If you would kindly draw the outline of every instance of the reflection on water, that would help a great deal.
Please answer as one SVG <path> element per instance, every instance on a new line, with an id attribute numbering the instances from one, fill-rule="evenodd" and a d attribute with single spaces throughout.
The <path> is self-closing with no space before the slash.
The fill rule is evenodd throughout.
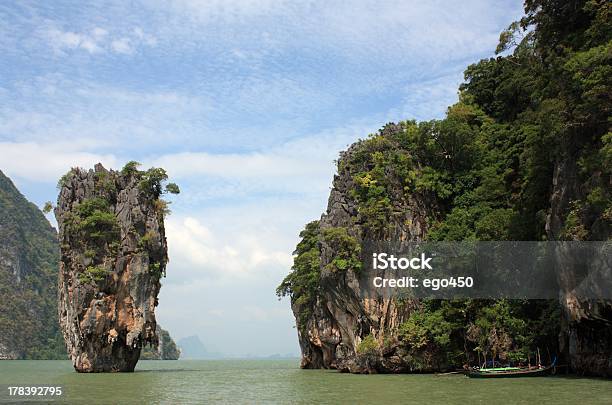
<path id="1" fill-rule="evenodd" d="M 353 403 L 381 402 L 386 403 L 428 403 L 463 404 L 504 402 L 509 403 L 530 403 L 539 402 L 561 404 L 612 404 L 612 380 L 556 377 L 495 380 L 468 379 L 460 375 L 443 376 L 427 375 L 352 375 L 324 370 L 299 370 L 297 360 L 220 360 L 198 361 L 140 361 L 134 373 L 102 374 L 76 374 L 68 361 L 0 361 L 0 384 L 25 385 L 63 385 L 65 393 L 64 401 L 72 403 L 146 404 L 222 402 L 229 403 Z"/>

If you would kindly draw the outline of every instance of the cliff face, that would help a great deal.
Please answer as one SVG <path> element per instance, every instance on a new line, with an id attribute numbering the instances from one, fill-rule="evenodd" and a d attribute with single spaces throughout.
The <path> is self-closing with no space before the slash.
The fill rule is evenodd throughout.
<path id="1" fill-rule="evenodd" d="M 176 344 L 170 335 L 169 332 L 162 328 L 158 324 L 156 328 L 156 334 L 158 338 L 158 343 L 157 347 L 153 346 L 144 346 L 141 353 L 141 360 L 178 360 L 180 356 L 180 351 Z"/>
<path id="2" fill-rule="evenodd" d="M 155 309 L 160 288 L 160 278 L 165 271 L 167 259 L 167 250 L 163 219 L 165 206 L 159 198 L 161 191 L 159 181 L 166 178 L 151 172 L 141 172 L 132 167 L 119 172 L 106 170 L 99 164 L 92 170 L 74 169 L 63 177 L 55 214 L 58 222 L 61 253 L 59 276 L 59 315 L 61 327 L 73 365 L 78 372 L 134 371 L 143 344 L 157 344 Z"/>
<path id="3" fill-rule="evenodd" d="M 56 306 L 56 294 L 55 281 L 57 277 L 57 264 L 59 256 L 56 232 L 36 206 L 25 199 L 9 179 L 0 171 L 0 359 L 60 359 L 66 356 L 58 325 Z"/>
<path id="4" fill-rule="evenodd" d="M 297 247 L 293 270 L 276 290 L 279 295 L 289 295 L 296 320 L 304 368 L 331 368 L 358 373 L 427 371 L 442 370 L 479 362 L 483 353 L 502 361 L 526 361 L 540 348 L 548 348 L 551 353 L 565 352 L 574 371 L 583 374 L 610 375 L 610 324 L 612 317 L 609 301 L 580 301 L 572 290 L 558 302 L 542 300 L 458 300 L 454 301 L 370 298 L 361 295 L 360 272 L 367 243 L 372 240 L 402 241 L 439 240 L 518 240 L 533 228 L 532 223 L 545 211 L 549 215 L 538 232 L 546 231 L 550 240 L 607 240 L 610 236 L 610 200 L 605 191 L 610 179 L 602 155 L 607 149 L 578 148 L 581 154 L 594 156 L 595 167 L 605 169 L 580 173 L 575 152 L 559 152 L 551 173 L 548 200 L 543 200 L 540 193 L 534 193 L 533 201 L 514 197 L 517 181 L 502 181 L 499 171 L 513 180 L 513 168 L 501 166 L 496 159 L 506 154 L 509 162 L 515 161 L 511 153 L 522 153 L 521 148 L 509 142 L 503 144 L 510 152 L 496 146 L 510 133 L 505 126 L 482 125 L 473 106 L 459 104 L 449 109 L 448 117 L 432 130 L 431 124 L 408 122 L 387 125 L 377 134 L 355 144 L 340 156 L 326 212 L 319 221 L 308 224 Z M 568 260 L 559 265 L 562 285 L 569 285 L 580 276 Z M 542 202 L 543 207 L 537 211 L 523 209 L 524 205 Z M 471 140 L 457 138 L 460 130 L 474 134 Z M 458 146 L 452 153 L 448 153 L 453 142 Z"/>
<path id="5" fill-rule="evenodd" d="M 609 240 L 612 233 L 612 133 L 609 126 L 612 107 L 610 6 L 591 1 L 549 2 L 536 0 L 525 3 L 525 16 L 501 33 L 496 57 L 482 60 L 466 68 L 458 103 L 448 108 L 446 118 L 418 123 L 411 121 L 386 126 L 380 133 L 355 144 L 340 158 L 326 214 L 303 230 L 292 270 L 277 289 L 278 296 L 290 295 L 303 354 L 302 367 L 332 367 L 359 372 L 427 370 L 481 363 L 483 353 L 502 361 L 527 361 L 537 348 L 550 348 L 551 353 L 564 352 L 574 372 L 611 376 L 612 305 L 609 301 L 581 300 L 571 286 L 581 275 L 564 260 L 559 263 L 561 287 L 570 287 L 560 301 L 538 300 L 369 301 L 359 296 L 359 273 L 365 241 L 372 240 L 493 241 L 542 241 L 549 240 L 594 241 Z"/>
<path id="6" fill-rule="evenodd" d="M 390 215 L 382 228 L 374 216 L 364 213 L 366 206 L 355 191 L 360 189 L 360 184 L 356 184 L 358 173 L 372 169 L 373 162 L 367 156 L 377 153 L 397 153 L 404 156 L 410 156 L 397 142 L 397 137 L 404 129 L 401 125 L 388 124 L 377 137 L 357 143 L 341 154 L 338 164 L 338 174 L 334 178 L 326 212 L 312 229 L 317 241 L 314 251 L 319 257 L 317 264 L 320 270 L 317 292 L 308 300 L 292 298 L 292 309 L 298 323 L 298 337 L 302 352 L 301 368 L 335 368 L 343 371 L 358 372 L 401 372 L 410 371 L 412 367 L 401 347 L 392 343 L 398 328 L 419 305 L 418 301 L 397 302 L 393 300 L 364 299 L 360 296 L 359 263 L 361 259 L 361 246 L 368 237 L 382 237 L 405 241 L 421 241 L 427 228 L 427 213 L 432 212 L 433 204 L 421 193 L 404 193 L 405 179 L 389 165 L 384 175 L 386 179 L 386 192 L 392 196 L 388 207 Z M 375 355 L 361 352 L 360 347 L 367 346 L 367 339 L 388 343 L 382 352 Z M 422 369 L 429 370 L 433 363 L 425 361 Z"/>
<path id="7" fill-rule="evenodd" d="M 563 309 L 563 325 L 560 337 L 560 349 L 567 359 L 572 370 L 581 375 L 591 375 L 612 377 L 612 302 L 607 300 L 596 301 L 580 299 L 572 288 L 578 275 L 577 270 L 561 262 L 559 266 L 561 270 L 560 277 L 561 285 L 568 291 L 559 298 Z M 549 238 L 553 240 L 564 239 L 578 239 L 582 234 L 576 230 L 589 231 L 591 240 L 610 240 L 612 236 L 610 222 L 599 216 L 593 216 L 585 206 L 590 192 L 600 186 L 609 187 L 611 179 L 605 171 L 592 173 L 588 182 L 581 181 L 577 163 L 579 152 L 574 144 L 565 143 L 564 148 L 564 155 L 556 162 L 551 197 L 551 207 L 546 226 Z"/>

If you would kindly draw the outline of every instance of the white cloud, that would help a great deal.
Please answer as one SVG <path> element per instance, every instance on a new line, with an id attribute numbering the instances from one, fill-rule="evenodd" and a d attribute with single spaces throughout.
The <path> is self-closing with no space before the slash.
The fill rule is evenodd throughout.
<path id="1" fill-rule="evenodd" d="M 179 336 L 198 333 L 228 352 L 253 350 L 269 354 L 279 350 L 271 334 L 285 345 L 297 346 L 288 302 L 277 303 L 273 290 L 291 267 L 291 255 L 303 224 L 319 216 L 325 208 L 338 151 L 390 120 L 410 118 L 429 119 L 442 114 L 447 105 L 456 99 L 456 85 L 466 64 L 493 52 L 499 32 L 519 13 L 520 2 L 502 4 L 479 0 L 457 1 L 318 1 L 232 0 L 114 1 L 99 5 L 90 2 L 79 7 L 0 6 L 0 66 L 8 72 L 0 90 L 0 168 L 24 185 L 25 194 L 37 192 L 37 201 L 53 200 L 56 179 L 73 165 L 90 167 L 99 161 L 114 168 L 131 159 L 165 167 L 183 191 L 174 201 L 167 223 L 170 263 L 160 298 L 159 320 Z M 260 332 L 258 340 L 243 334 L 244 324 Z M 109 63 L 105 57 L 119 58 L 121 63 Z M 59 73 L 36 76 L 40 71 Z M 49 59 L 48 48 L 58 57 Z"/>
<path id="2" fill-rule="evenodd" d="M 96 54 L 110 52 L 126 55 L 132 54 L 140 47 L 152 47 L 157 45 L 157 39 L 152 35 L 146 33 L 139 27 L 135 27 L 123 35 L 111 34 L 107 29 L 100 27 L 95 27 L 90 30 L 81 32 L 65 31 L 59 28 L 52 22 L 47 22 L 48 28 L 41 30 L 39 34 L 58 55 L 63 55 L 70 51 L 83 50 L 91 54 Z"/>
<path id="3" fill-rule="evenodd" d="M 81 167 L 90 168 L 96 163 L 101 162 L 108 167 L 113 167 L 117 166 L 117 160 L 113 155 L 84 152 L 77 149 L 79 142 L 72 145 L 64 143 L 50 143 L 44 144 L 33 142 L 0 142 L 0 159 L 1 169 L 11 177 L 16 177 L 37 182 L 55 182 L 72 167 Z"/>
<path id="4" fill-rule="evenodd" d="M 152 35 L 146 33 L 139 27 L 137 27 L 133 29 L 133 33 L 138 40 L 147 45 L 152 47 L 156 46 L 158 42 L 156 37 Z"/>
<path id="5" fill-rule="evenodd" d="M 193 97 L 174 91 L 134 90 L 102 85 L 86 80 L 78 80 L 62 74 L 49 74 L 11 83 L 11 91 L 0 92 L 0 139 L 10 140 L 15 142 L 64 143 L 72 144 L 83 139 L 96 140 L 95 144 L 89 146 L 98 152 L 102 150 L 121 151 L 166 145 L 182 135 L 180 123 L 191 121 L 189 129 L 195 128 L 206 129 L 199 121 L 208 111 L 206 99 Z"/>
<path id="6" fill-rule="evenodd" d="M 285 317 L 287 310 L 280 310 L 276 308 L 263 308 L 259 306 L 255 305 L 250 305 L 248 306 L 243 306 L 237 315 L 235 314 L 236 318 L 244 320 L 249 320 L 264 321 L 264 322 L 272 320 L 274 318 Z"/>
<path id="7" fill-rule="evenodd" d="M 463 80 L 463 75 L 459 68 L 450 73 L 444 73 L 437 77 L 421 80 L 416 80 L 405 85 L 402 92 L 402 100 L 396 107 L 390 110 L 388 114 L 391 120 L 399 120 L 409 118 L 413 118 L 421 121 L 442 118 L 448 106 L 452 105 L 458 101 L 458 89 Z"/>
<path id="8" fill-rule="evenodd" d="M 134 52 L 133 48 L 130 44 L 130 39 L 125 37 L 122 37 L 122 38 L 114 40 L 111 43 L 111 47 L 115 52 L 123 54 L 130 54 Z"/>
<path id="9" fill-rule="evenodd" d="M 232 0 L 228 1 L 224 0 L 175 0 L 168 3 L 177 11 L 183 13 L 188 13 L 202 20 L 206 20 L 218 18 L 231 19 L 239 19 L 244 16 L 260 16 L 272 13 L 282 13 L 286 11 L 286 7 L 293 2 L 285 0 Z"/>
<path id="10" fill-rule="evenodd" d="M 82 49 L 85 50 L 91 54 L 102 52 L 102 48 L 98 45 L 99 37 L 95 35 L 92 36 L 85 34 L 68 31 L 62 31 L 56 28 L 46 30 L 45 35 L 50 45 L 55 51 L 56 53 L 60 53 L 66 50 Z"/>
<path id="11" fill-rule="evenodd" d="M 260 52 L 269 47 L 281 50 L 318 47 L 325 55 L 330 51 L 354 62 L 369 61 L 368 65 L 356 65 L 355 70 L 373 67 L 411 64 L 415 58 L 430 60 L 461 58 L 494 49 L 501 25 L 505 26 L 522 12 L 520 2 L 502 4 L 481 0 L 426 0 L 416 1 L 394 0 L 370 0 L 346 2 L 341 0 L 319 1 L 251 0 L 175 0 L 170 2 L 164 1 L 147 1 L 144 6 L 157 13 L 157 18 L 164 19 L 168 24 L 159 27 L 164 37 L 179 36 L 184 39 L 181 45 L 189 46 L 198 41 L 196 32 L 213 26 L 219 33 L 219 41 L 225 43 L 248 42 L 248 38 L 258 42 Z M 263 41 L 264 35 L 269 40 Z"/>
<path id="12" fill-rule="evenodd" d="M 97 27 L 92 30 L 93 37 L 99 40 L 100 40 L 108 35 L 108 31 L 102 28 L 98 27 Z"/>
<path id="13" fill-rule="evenodd" d="M 220 224 L 213 232 L 199 220 L 193 217 L 178 219 L 171 217 L 166 222 L 166 232 L 169 243 L 169 254 L 172 259 L 171 266 L 173 274 L 178 274 L 178 279 L 190 280 L 215 279 L 232 280 L 257 277 L 261 273 L 261 269 L 266 266 L 287 268 L 291 266 L 292 258 L 290 254 L 273 246 L 269 242 L 257 235 L 257 230 L 250 228 L 248 222 L 243 230 L 242 234 L 232 235 Z"/>

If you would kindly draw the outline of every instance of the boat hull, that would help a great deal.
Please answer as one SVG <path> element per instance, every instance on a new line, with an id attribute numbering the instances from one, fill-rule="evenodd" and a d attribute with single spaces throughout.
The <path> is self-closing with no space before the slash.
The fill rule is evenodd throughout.
<path id="1" fill-rule="evenodd" d="M 527 370 L 507 371 L 493 372 L 471 371 L 467 373 L 467 376 L 471 378 L 510 378 L 533 377 L 539 377 L 551 375 L 553 371 L 553 367 L 547 367 L 545 368 L 535 369 L 531 370 L 525 369 Z"/>

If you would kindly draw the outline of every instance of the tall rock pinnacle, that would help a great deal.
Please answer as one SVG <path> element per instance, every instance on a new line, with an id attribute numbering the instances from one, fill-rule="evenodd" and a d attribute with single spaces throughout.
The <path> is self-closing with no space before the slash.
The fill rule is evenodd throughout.
<path id="1" fill-rule="evenodd" d="M 157 297 L 161 286 L 160 279 L 165 272 L 167 257 L 167 247 L 164 229 L 164 216 L 167 212 L 167 203 L 159 197 L 163 192 L 161 184 L 167 177 L 163 169 L 137 170 L 136 162 L 131 162 L 121 171 L 106 170 L 100 163 L 93 170 L 73 169 L 59 181 L 60 190 L 55 215 L 58 221 L 61 252 L 59 279 L 59 317 L 62 330 L 74 368 L 80 372 L 106 372 L 133 371 L 145 344 L 157 345 L 155 309 L 158 304 Z M 168 184 L 166 191 L 177 193 L 178 187 Z"/>

